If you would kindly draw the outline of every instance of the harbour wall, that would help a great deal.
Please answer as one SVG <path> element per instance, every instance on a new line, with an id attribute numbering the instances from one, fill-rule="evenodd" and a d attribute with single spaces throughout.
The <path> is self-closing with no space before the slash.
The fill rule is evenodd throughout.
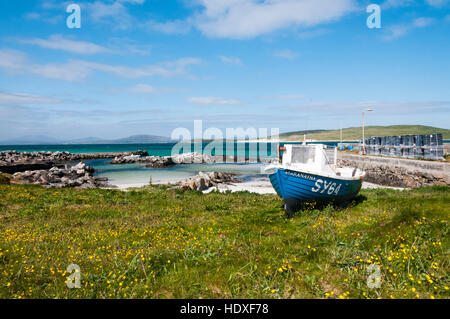
<path id="1" fill-rule="evenodd" d="M 446 162 L 441 162 L 421 160 L 417 160 L 394 158 L 375 156 L 365 156 L 350 154 L 343 152 L 338 152 L 338 166 L 345 166 L 358 167 L 366 172 L 365 180 L 372 183 L 389 186 L 413 188 L 417 187 L 435 185 L 445 185 L 450 186 L 450 163 Z"/>

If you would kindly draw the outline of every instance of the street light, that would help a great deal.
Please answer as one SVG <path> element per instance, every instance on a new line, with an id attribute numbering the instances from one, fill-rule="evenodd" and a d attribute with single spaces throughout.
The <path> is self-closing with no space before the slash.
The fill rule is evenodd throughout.
<path id="1" fill-rule="evenodd" d="M 365 122 L 365 112 L 371 112 L 374 110 L 372 109 L 367 109 L 362 112 L 362 136 L 363 142 L 362 140 L 363 145 L 362 150 L 362 155 L 365 155 L 365 126 L 364 128 Z"/>

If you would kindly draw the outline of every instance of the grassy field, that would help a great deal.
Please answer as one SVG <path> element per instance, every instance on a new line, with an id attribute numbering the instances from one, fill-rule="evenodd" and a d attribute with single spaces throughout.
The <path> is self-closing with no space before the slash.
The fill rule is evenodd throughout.
<path id="1" fill-rule="evenodd" d="M 450 130 L 448 129 L 438 128 L 429 126 L 415 125 L 397 125 L 393 126 L 369 126 L 365 127 L 365 137 L 376 136 L 395 136 L 408 135 L 433 134 L 442 133 L 444 139 L 450 139 Z M 328 130 L 330 131 L 315 132 L 307 134 L 307 139 L 324 140 L 340 140 L 340 130 Z M 346 128 L 342 130 L 343 140 L 357 140 L 361 139 L 362 133 L 362 127 L 353 127 L 351 128 Z M 280 139 L 287 141 L 302 141 L 304 137 L 302 132 L 291 132 L 289 133 L 280 134 Z"/>
<path id="2" fill-rule="evenodd" d="M 351 205 L 345 209 L 329 206 L 319 209 L 311 206 L 290 220 L 285 217 L 280 199 L 273 195 L 258 195 L 245 192 L 229 194 L 172 191 L 160 186 L 126 192 L 114 190 L 45 189 L 38 186 L 16 186 L 2 185 L 0 189 L 0 298 L 318 298 L 449 298 L 449 235 L 450 193 L 448 187 L 423 188 L 409 191 L 379 190 L 363 190 Z M 66 285 L 68 265 L 74 263 L 81 267 L 81 288 L 68 289 Z M 380 265 L 382 287 L 370 289 L 367 284 L 370 264 Z"/>

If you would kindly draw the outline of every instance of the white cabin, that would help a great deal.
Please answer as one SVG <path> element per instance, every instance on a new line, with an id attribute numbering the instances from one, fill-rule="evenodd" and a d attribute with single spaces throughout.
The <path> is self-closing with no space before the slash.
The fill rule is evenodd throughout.
<path id="1" fill-rule="evenodd" d="M 283 155 L 280 163 L 268 166 L 264 169 L 265 173 L 270 174 L 274 173 L 277 168 L 282 168 L 302 172 L 320 175 L 335 178 L 352 180 L 361 178 L 364 176 L 364 172 L 357 168 L 347 167 L 337 168 L 337 148 L 328 146 L 323 144 L 310 144 L 306 145 L 296 144 L 285 144 L 283 148 Z"/>
<path id="2" fill-rule="evenodd" d="M 333 147 L 328 147 L 323 144 L 311 144 L 307 145 L 291 144 L 287 144 L 284 146 L 286 150 L 283 152 L 282 161 L 283 166 L 290 167 L 297 169 L 307 170 L 313 172 L 331 174 L 335 174 L 336 168 L 337 152 L 337 148 Z"/>

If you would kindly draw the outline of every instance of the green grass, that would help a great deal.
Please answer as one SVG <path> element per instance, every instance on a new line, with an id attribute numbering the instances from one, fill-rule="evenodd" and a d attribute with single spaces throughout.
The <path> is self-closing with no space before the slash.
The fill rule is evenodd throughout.
<path id="1" fill-rule="evenodd" d="M 245 192 L 229 194 L 172 191 L 160 186 L 126 192 L 107 190 L 44 189 L 38 186 L 16 185 L 0 185 L 0 298 L 379 298 L 449 298 L 449 235 L 450 192 L 448 187 L 422 188 L 408 191 L 380 190 L 363 190 L 351 205 L 345 209 L 329 206 L 319 209 L 310 207 L 290 220 L 285 217 L 280 199 L 273 195 L 258 195 Z M 82 288 L 68 289 L 66 267 L 72 263 L 80 266 Z M 374 263 L 381 267 L 381 287 L 370 289 L 367 285 L 367 266 Z"/>
<path id="2" fill-rule="evenodd" d="M 0 173 L 0 185 L 6 185 L 10 184 L 11 176 L 10 174 L 2 173 Z"/>
<path id="3" fill-rule="evenodd" d="M 365 126 L 365 137 L 376 136 L 394 136 L 409 135 L 432 134 L 442 133 L 444 139 L 450 139 L 450 130 L 448 129 L 438 128 L 429 126 L 415 125 L 397 125 L 393 126 Z M 327 131 L 309 133 L 306 135 L 307 139 L 323 140 L 340 140 L 340 130 L 325 130 Z M 362 136 L 362 127 L 352 127 L 348 128 L 342 129 L 343 140 L 359 140 Z M 302 132 L 290 132 L 288 133 L 280 134 L 280 139 L 284 141 L 302 141 L 304 137 Z"/>

